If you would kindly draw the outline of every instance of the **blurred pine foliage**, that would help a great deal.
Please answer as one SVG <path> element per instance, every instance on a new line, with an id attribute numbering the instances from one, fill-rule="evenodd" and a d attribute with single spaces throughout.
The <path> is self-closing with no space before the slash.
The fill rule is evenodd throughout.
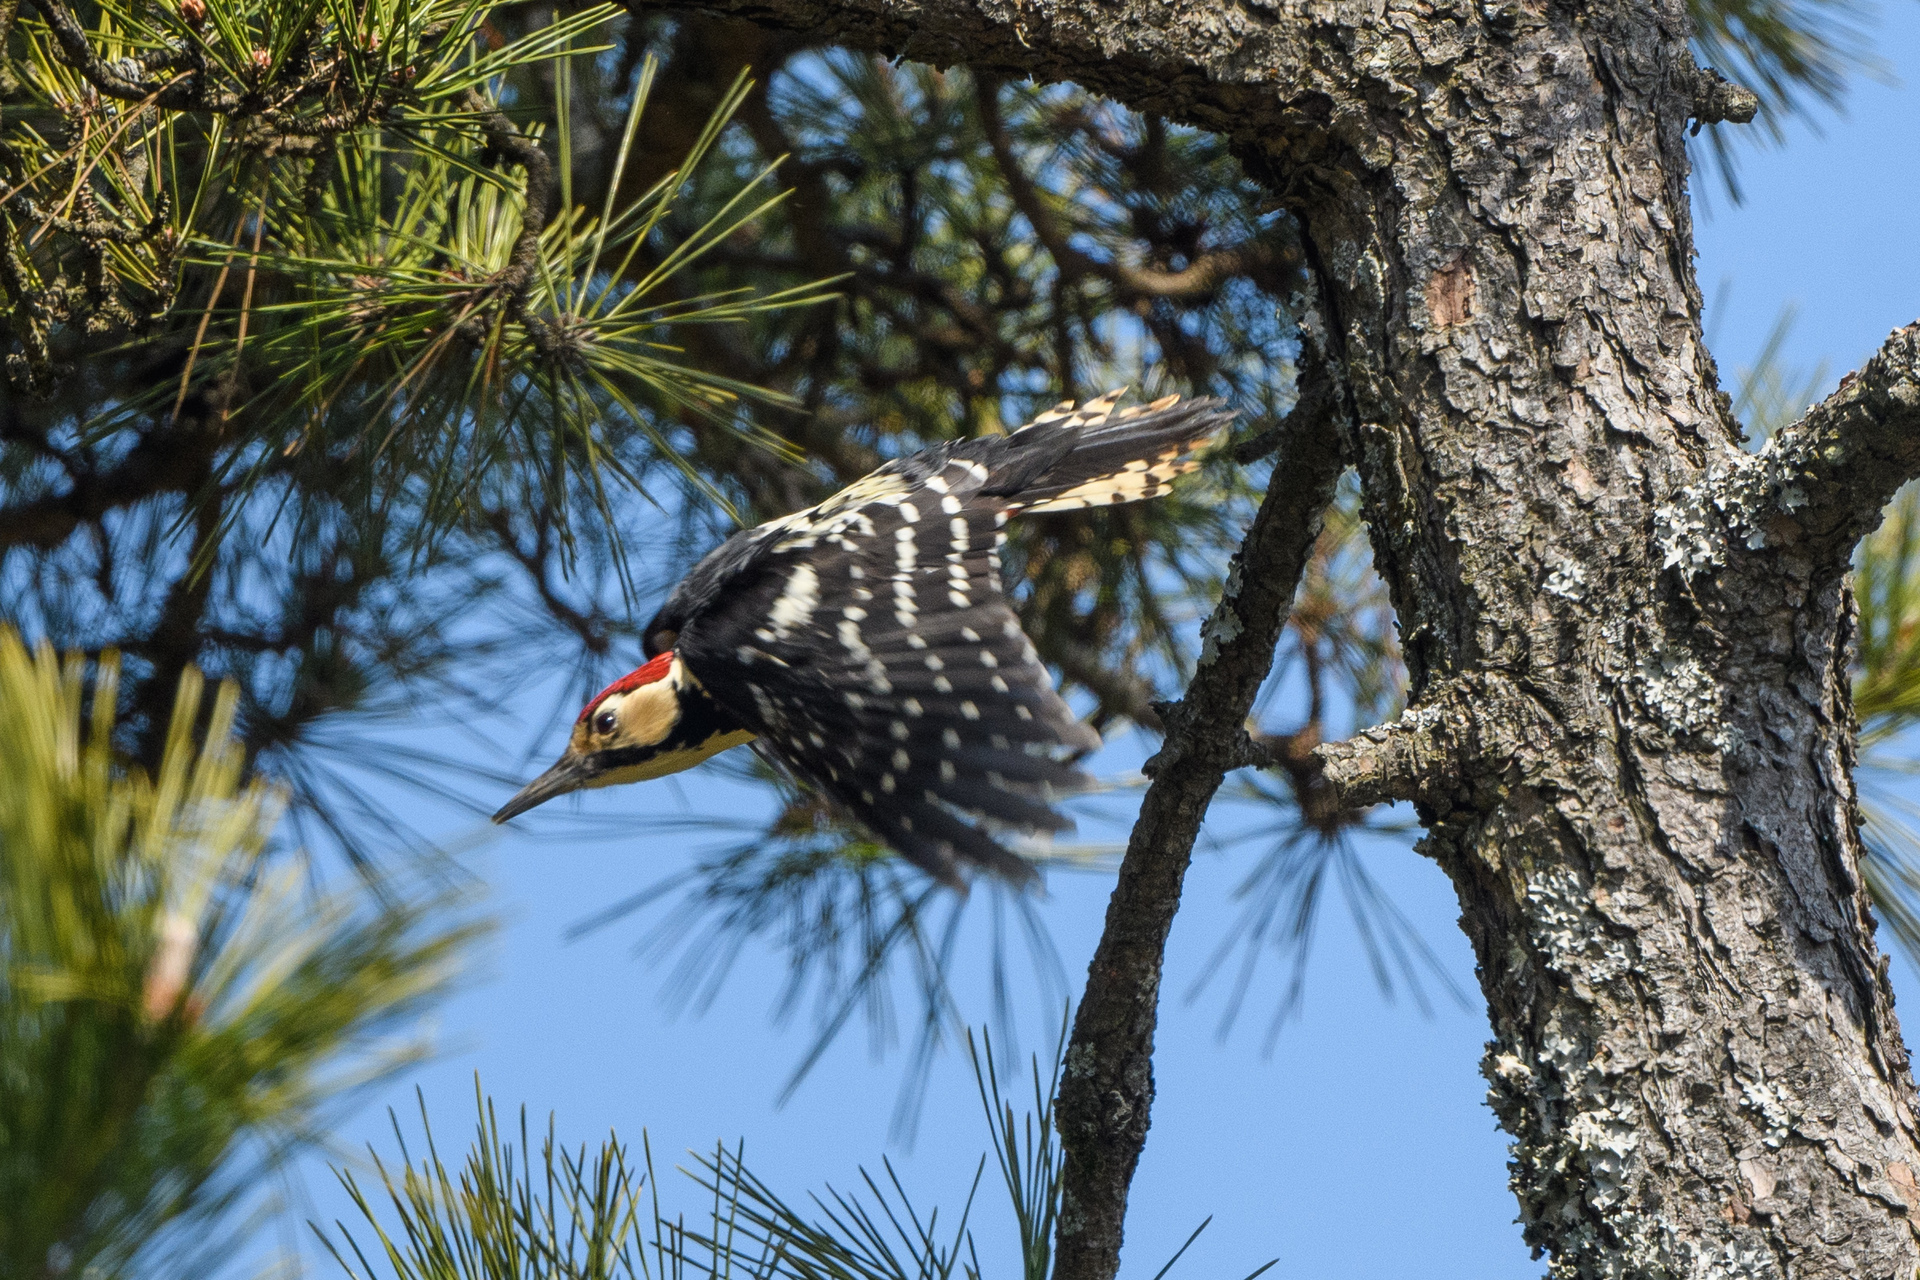
<path id="1" fill-rule="evenodd" d="M 118 665 L 29 653 L 11 628 L 0 634 L 0 908 L 0 1275 L 201 1275 L 226 1262 L 267 1207 L 262 1182 L 294 1152 L 317 1141 L 342 1101 L 418 1057 L 412 1018 L 455 979 L 468 945 L 481 930 L 444 891 L 378 899 L 365 889 L 316 896 L 295 859 L 267 855 L 281 800 L 264 780 L 247 778 L 244 756 L 231 737 L 237 690 L 224 685 L 206 706 L 197 673 L 183 677 L 153 774 L 121 760 L 113 747 Z"/>

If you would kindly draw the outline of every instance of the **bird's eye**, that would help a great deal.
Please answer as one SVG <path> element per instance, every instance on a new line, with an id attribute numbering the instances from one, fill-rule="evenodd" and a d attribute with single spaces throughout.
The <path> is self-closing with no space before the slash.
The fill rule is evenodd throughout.
<path id="1" fill-rule="evenodd" d="M 603 711 L 595 718 L 594 725 L 596 732 L 603 734 L 611 734 L 615 729 L 617 721 L 614 711 Z"/>

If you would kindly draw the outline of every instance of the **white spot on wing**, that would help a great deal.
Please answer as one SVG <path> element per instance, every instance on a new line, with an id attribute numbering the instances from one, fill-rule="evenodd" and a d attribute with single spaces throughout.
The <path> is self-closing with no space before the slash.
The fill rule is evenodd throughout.
<path id="1" fill-rule="evenodd" d="M 817 573 L 811 565 L 803 562 L 796 566 L 783 591 L 774 604 L 770 615 L 775 639 L 785 639 L 791 631 L 806 624 L 810 620 L 819 600 L 819 581 Z"/>

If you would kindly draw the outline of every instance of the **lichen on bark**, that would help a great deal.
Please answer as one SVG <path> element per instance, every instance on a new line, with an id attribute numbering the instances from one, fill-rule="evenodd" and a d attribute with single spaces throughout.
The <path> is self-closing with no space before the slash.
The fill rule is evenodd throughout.
<path id="1" fill-rule="evenodd" d="M 706 0 L 704 7 L 888 53 L 1082 85 L 1225 136 L 1296 219 L 1324 309 L 1323 374 L 1337 382 L 1378 568 L 1391 587 L 1413 685 L 1401 723 L 1326 751 L 1329 779 L 1352 799 L 1413 798 L 1428 832 L 1422 848 L 1452 877 L 1488 1004 L 1490 1101 L 1514 1138 L 1512 1179 L 1527 1237 L 1561 1277 L 1915 1276 L 1914 1169 L 1920 1167 L 1914 1089 L 1857 868 L 1847 558 L 1894 487 L 1920 470 L 1920 336 L 1907 329 L 1834 397 L 1757 458 L 1745 449 L 1702 338 L 1687 191 L 1689 118 L 1739 119 L 1748 99 L 1692 64 L 1685 0 L 956 0 Z M 1111 1276 L 1120 1232 L 1110 1203 L 1063 1218 L 1060 1276 Z M 1143 1135 L 1150 1082 L 1120 1126 Z M 1149 1027 L 1157 986 L 1136 990 Z"/>

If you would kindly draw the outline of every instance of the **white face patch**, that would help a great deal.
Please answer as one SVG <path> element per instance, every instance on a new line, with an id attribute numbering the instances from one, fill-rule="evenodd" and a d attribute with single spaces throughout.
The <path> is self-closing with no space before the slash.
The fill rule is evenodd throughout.
<path id="1" fill-rule="evenodd" d="M 811 565 L 803 562 L 796 566 L 780 596 L 776 599 L 770 614 L 775 639 L 785 639 L 790 632 L 807 624 L 819 602 L 819 581 L 817 573 Z"/>

